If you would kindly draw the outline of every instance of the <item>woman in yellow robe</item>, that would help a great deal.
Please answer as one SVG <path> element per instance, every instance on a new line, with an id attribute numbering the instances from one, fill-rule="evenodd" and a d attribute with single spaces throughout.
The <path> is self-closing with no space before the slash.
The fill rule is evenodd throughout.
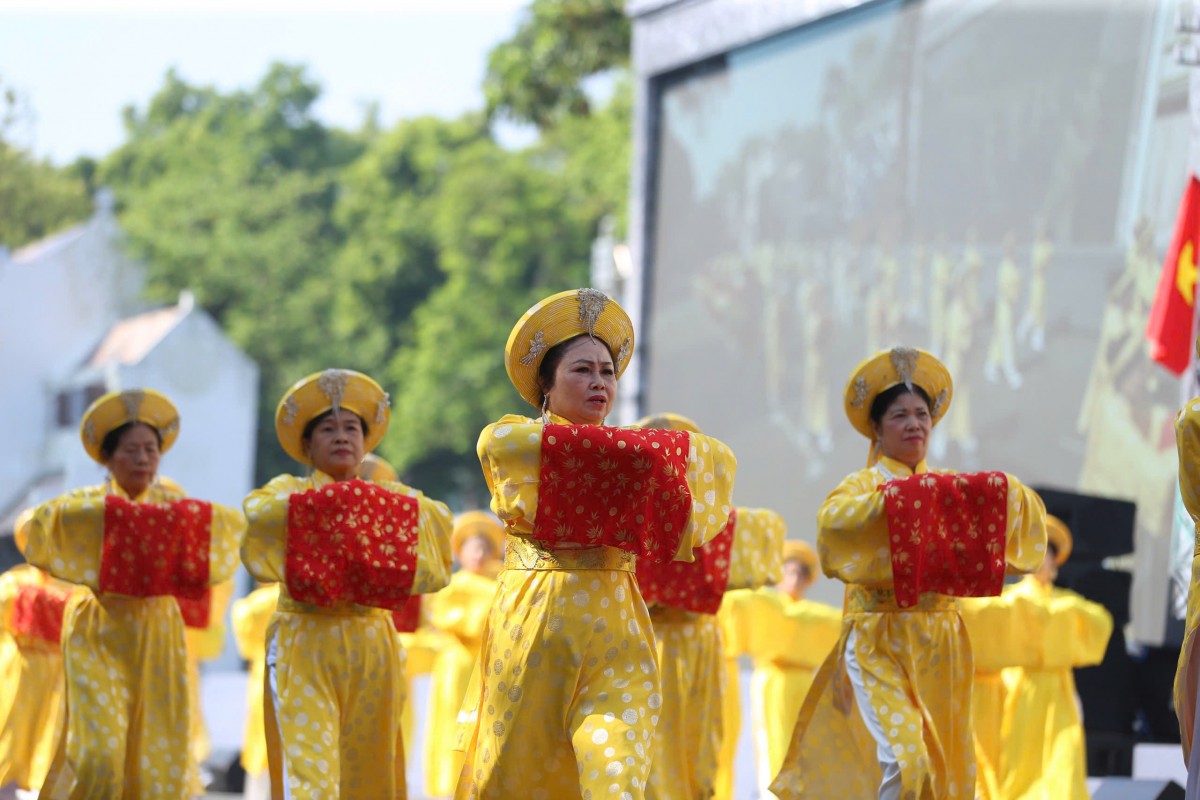
<path id="1" fill-rule="evenodd" d="M 1200 636 L 1197 632 L 1200 627 L 1200 398 L 1193 398 L 1180 411 L 1176 421 L 1176 438 L 1178 457 L 1178 483 L 1184 504 L 1196 527 L 1195 546 L 1185 622 L 1185 635 L 1179 658 L 1174 684 L 1174 706 L 1178 716 L 1184 760 L 1188 767 L 1188 796 L 1200 796 L 1200 747 L 1193 746 L 1200 733 Z M 1200 352 L 1200 339 L 1196 346 Z"/>
<path id="2" fill-rule="evenodd" d="M 766 510 L 738 508 L 726 531 L 697 551 L 695 562 L 659 564 L 644 561 L 637 563 L 637 579 L 650 613 L 658 655 L 663 701 L 656 733 L 658 743 L 645 793 L 648 800 L 699 800 L 714 797 L 724 728 L 724 698 L 727 692 L 737 691 L 737 682 L 727 686 L 725 648 L 718 612 L 727 589 L 745 590 L 778 578 L 779 560 L 763 556 L 762 550 L 778 550 L 786 530 L 781 517 Z M 639 420 L 636 427 L 701 433 L 693 420 L 666 412 Z"/>
<path id="3" fill-rule="evenodd" d="M 456 517 L 451 543 L 460 569 L 453 574 L 447 587 L 429 598 L 432 626 L 450 638 L 438 651 L 432 664 L 425 745 L 425 794 L 431 798 L 448 797 L 453 793 L 463 766 L 463 752 L 456 749 L 458 730 L 457 716 L 478 661 L 483 632 L 498 585 L 493 565 L 504 549 L 504 528 L 496 517 L 484 511 L 470 511 Z"/>
<path id="4" fill-rule="evenodd" d="M 106 483 L 75 490 L 37 507 L 28 528 L 27 560 L 62 580 L 78 584 L 64 613 L 62 642 L 67 697 L 64 730 L 40 796 L 46 798 L 187 798 L 196 784 L 189 751 L 190 715 L 185 633 L 176 595 L 194 599 L 210 587 L 233 576 L 244 519 L 237 510 L 188 499 L 180 487 L 157 474 L 159 457 L 171 447 L 179 432 L 179 415 L 169 400 L 158 392 L 146 389 L 109 393 L 92 404 L 83 417 L 81 430 L 85 450 L 111 473 Z"/>
<path id="5" fill-rule="evenodd" d="M 232 609 L 232 625 L 239 654 L 249 662 L 246 702 L 246 718 L 240 762 L 246 775 L 244 797 L 248 800 L 264 800 L 270 796 L 270 787 L 263 713 L 266 646 L 266 635 L 270 620 L 276 609 L 280 588 L 278 582 L 256 589 L 244 598 L 234 601 Z"/>
<path id="6" fill-rule="evenodd" d="M 769 787 L 782 765 L 798 715 L 818 668 L 837 642 L 841 631 L 841 610 L 804 598 L 813 581 L 819 564 L 816 552 L 805 542 L 790 539 L 783 547 L 783 578 L 776 586 L 755 591 L 733 593 L 730 599 L 728 624 L 740 630 L 741 652 L 752 657 L 755 665 L 751 683 L 752 722 L 754 733 L 756 772 L 760 795 L 765 798 L 772 797 Z"/>
<path id="7" fill-rule="evenodd" d="M 618 378 L 632 355 L 633 329 L 624 309 L 599 291 L 583 289 L 550 296 L 533 307 L 515 324 L 504 352 L 507 372 L 523 398 L 543 413 L 541 421 L 510 414 L 484 429 L 477 446 L 495 513 L 505 524 L 508 537 L 498 591 L 482 637 L 478 692 L 469 692 L 463 708 L 467 752 L 455 797 L 464 799 L 579 800 L 584 797 L 643 798 L 655 743 L 654 731 L 663 701 L 652 627 L 634 575 L 637 554 L 685 558 L 724 528 L 729 514 L 735 459 L 721 443 L 696 433 L 613 429 L 602 425 L 614 404 Z"/>
<path id="8" fill-rule="evenodd" d="M 0 649 L 0 740 L 0 788 L 10 785 L 27 790 L 39 790 L 48 771 L 60 733 L 64 696 L 61 630 L 63 614 L 73 587 L 30 565 L 23 563 L 0 575 L 0 635 L 8 640 Z M 17 549 L 24 554 L 33 508 L 19 516 L 13 529 Z"/>
<path id="9" fill-rule="evenodd" d="M 272 796 L 406 798 L 401 720 L 404 701 L 404 653 L 388 611 L 404 608 L 411 595 L 436 591 L 448 582 L 450 561 L 449 532 L 451 516 L 446 506 L 401 483 L 375 484 L 356 478 L 360 461 L 381 441 L 390 417 L 388 396 L 371 377 L 350 370 L 330 369 L 299 380 L 282 398 L 276 411 L 276 432 L 284 451 L 309 469 L 308 478 L 281 474 L 245 498 L 248 528 L 241 556 L 252 578 L 281 584 L 278 603 L 267 632 L 264 714 Z"/>
<path id="10" fill-rule="evenodd" d="M 970 647 L 954 595 L 999 594 L 1006 567 L 1026 572 L 1041 563 L 1045 549 L 1044 507 L 1036 494 L 1002 472 L 966 475 L 930 472 L 924 460 L 931 429 L 945 414 L 953 391 L 950 376 L 940 361 L 924 351 L 895 347 L 861 363 L 846 386 L 845 409 L 854 427 L 872 442 L 867 469 L 848 475 L 818 512 L 818 548 L 824 573 L 847 583 L 842 636 L 817 675 L 801 711 L 782 770 L 771 788 L 781 798 L 971 799 L 975 792 L 974 753 L 969 721 L 972 668 Z"/>
<path id="11" fill-rule="evenodd" d="M 1059 566 L 1068 559 L 1072 545 L 1071 533 L 1059 519 L 1047 516 L 1047 529 L 1049 542 L 1043 565 L 1005 593 L 1031 601 L 1018 606 L 1020 631 L 1034 643 L 1035 658 L 1032 664 L 1006 669 L 1003 676 L 1007 694 L 1000 756 L 1001 796 L 1004 800 L 1040 800 L 1044 798 L 1087 800 L 1084 730 L 1079 712 L 1073 669 L 1101 663 L 1113 628 L 1112 617 L 1104 607 L 1071 591 L 1054 587 Z"/>

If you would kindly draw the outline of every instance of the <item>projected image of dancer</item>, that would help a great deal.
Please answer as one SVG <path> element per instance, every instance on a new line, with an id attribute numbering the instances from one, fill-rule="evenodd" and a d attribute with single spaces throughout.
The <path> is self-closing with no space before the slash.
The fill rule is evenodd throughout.
<path id="1" fill-rule="evenodd" d="M 1017 340 L 1026 342 L 1033 351 L 1040 352 L 1045 348 L 1045 326 L 1046 272 L 1055 248 L 1049 238 L 1044 224 L 1039 224 L 1031 249 L 1028 303 L 1016 333 Z"/>
<path id="2" fill-rule="evenodd" d="M 971 656 L 956 597 L 1000 594 L 1006 569 L 1027 573 L 1043 562 L 1046 545 L 1044 507 L 1037 494 L 1002 472 L 964 473 L 930 472 L 925 459 L 930 432 L 948 411 L 954 388 L 947 367 L 926 351 L 898 346 L 862 362 L 851 375 L 844 394 L 844 409 L 853 426 L 871 442 L 867 468 L 848 475 L 824 502 L 818 514 L 818 548 L 823 572 L 846 583 L 845 614 L 840 640 L 819 671 L 797 721 L 788 754 L 771 790 L 781 798 L 968 797 L 973 795 L 975 758 L 970 726 Z"/>
<path id="3" fill-rule="evenodd" d="M 997 285 L 993 321 L 993 327 L 988 356 L 984 369 L 985 378 L 995 383 L 999 376 L 998 371 L 1002 371 L 1009 386 L 1014 389 L 1020 388 L 1022 379 L 1016 367 L 1014 325 L 1016 304 L 1020 296 L 1021 278 L 1015 259 L 1016 236 L 1011 232 L 1004 238 L 1003 255 L 997 270 Z"/>

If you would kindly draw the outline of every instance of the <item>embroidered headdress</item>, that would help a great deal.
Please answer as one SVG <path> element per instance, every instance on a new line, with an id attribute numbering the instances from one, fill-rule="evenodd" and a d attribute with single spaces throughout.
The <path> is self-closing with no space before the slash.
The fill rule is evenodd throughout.
<path id="1" fill-rule="evenodd" d="M 531 307 L 518 321 L 512 330 L 505 348 L 505 364 L 508 375 L 522 397 L 536 408 L 541 408 L 543 399 L 538 383 L 538 370 L 545 353 L 551 348 L 578 335 L 585 334 L 604 342 L 613 355 L 618 379 L 630 362 L 634 340 L 632 324 L 627 314 L 617 302 L 596 289 L 582 288 L 552 295 Z"/>
<path id="2" fill-rule="evenodd" d="M 876 438 L 870 419 L 871 406 L 878 394 L 902 383 L 911 390 L 916 385 L 929 395 L 931 421 L 935 426 L 948 410 L 953 393 L 952 378 L 943 363 L 927 351 L 908 347 L 895 347 L 864 360 L 853 372 L 845 390 L 844 405 L 846 415 L 855 429 L 872 441 Z"/>
<path id="3" fill-rule="evenodd" d="M 390 397 L 371 377 L 352 370 L 328 369 L 322 372 L 311 374 L 293 385 L 280 401 L 276 413 L 276 432 L 281 445 L 287 454 L 304 465 L 312 465 L 304 452 L 302 439 L 304 430 L 311 420 L 329 410 L 348 410 L 360 417 L 368 425 L 364 441 L 364 451 L 368 453 L 378 445 L 387 429 L 390 418 Z"/>
<path id="4" fill-rule="evenodd" d="M 93 402 L 85 412 L 81 421 L 81 438 L 86 452 L 98 463 L 104 464 L 101 447 L 105 437 L 112 431 L 130 422 L 141 422 L 157 430 L 161 438 L 160 453 L 166 453 L 178 437 L 180 421 L 177 409 L 165 395 L 152 389 L 135 389 L 108 393 Z"/>

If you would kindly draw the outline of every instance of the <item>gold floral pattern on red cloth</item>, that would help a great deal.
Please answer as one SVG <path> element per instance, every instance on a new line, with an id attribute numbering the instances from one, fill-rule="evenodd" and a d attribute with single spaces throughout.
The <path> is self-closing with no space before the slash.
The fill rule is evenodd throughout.
<path id="1" fill-rule="evenodd" d="M 56 643 L 61 639 L 63 617 L 69 593 L 54 586 L 31 584 L 24 584 L 19 587 L 13 604 L 12 629 L 14 635 Z"/>
<path id="2" fill-rule="evenodd" d="M 573 544 L 591 547 L 603 545 L 619 548 L 654 561 L 668 561 L 674 557 L 688 522 L 693 500 L 686 479 L 690 440 L 687 432 L 681 431 L 548 424 L 543 426 L 537 512 L 531 537 L 548 545 Z"/>
<path id="3" fill-rule="evenodd" d="M 203 595 L 209 584 L 209 566 L 212 519 L 212 505 L 206 502 L 189 499 L 160 503 L 137 503 L 109 494 L 105 499 L 104 533 L 101 554 L 99 587 L 101 592 L 112 592 L 138 597 L 169 595 L 194 599 Z"/>
<path id="4" fill-rule="evenodd" d="M 722 532 L 695 552 L 695 561 L 689 562 L 674 561 L 662 563 L 639 559 L 636 570 L 637 580 L 646 604 L 658 604 L 706 614 L 715 614 L 720 606 L 727 587 L 730 573 L 731 554 L 737 515 L 735 508 Z"/>
<path id="5" fill-rule="evenodd" d="M 353 479 L 290 495 L 288 515 L 286 570 L 288 593 L 298 601 L 327 607 L 343 601 L 367 606 L 396 610 L 403 609 L 410 598 L 417 562 L 419 506 L 417 498 L 391 492 L 377 485 Z"/>
<path id="6" fill-rule="evenodd" d="M 212 598 L 212 590 L 209 586 L 199 598 L 175 597 L 186 627 L 197 629 L 208 629 L 210 619 Z"/>
<path id="7" fill-rule="evenodd" d="M 412 595 L 402 609 L 392 611 L 393 624 L 398 633 L 414 633 L 420 625 L 421 603 L 422 595 Z"/>
<path id="8" fill-rule="evenodd" d="M 1008 478 L 1002 471 L 952 474 L 920 473 L 887 482 L 880 487 L 886 502 L 894 588 L 897 604 L 903 609 L 916 605 L 922 593 L 931 592 L 960 597 L 998 596 L 1003 588 L 1008 502 Z"/>

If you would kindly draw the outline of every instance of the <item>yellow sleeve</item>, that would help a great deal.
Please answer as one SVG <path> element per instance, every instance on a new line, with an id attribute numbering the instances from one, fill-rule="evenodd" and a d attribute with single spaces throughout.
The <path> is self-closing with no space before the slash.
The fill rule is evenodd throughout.
<path id="1" fill-rule="evenodd" d="M 209 624 L 204 629 L 185 627 L 186 642 L 189 653 L 199 661 L 208 661 L 218 658 L 223 651 L 226 629 L 225 618 L 228 611 L 234 588 L 233 580 L 226 580 L 213 586 L 211 590 Z"/>
<path id="2" fill-rule="evenodd" d="M 1040 496 L 1011 475 L 1007 475 L 1009 491 L 1006 544 L 1006 562 L 1015 572 L 1029 572 L 1035 570 L 1043 561 L 1046 548 L 1045 508 Z"/>
<path id="3" fill-rule="evenodd" d="M 104 486 L 94 486 L 76 490 L 38 506 L 29 524 L 26 561 L 65 581 L 85 585 L 97 591 L 104 530 Z"/>
<path id="4" fill-rule="evenodd" d="M 290 496 L 309 487 L 303 480 L 295 476 L 283 474 L 273 479 L 264 486 L 251 492 L 246 498 L 243 505 L 246 522 L 246 531 L 240 550 L 241 559 L 252 577 L 261 582 L 281 582 L 285 580 L 287 528 Z"/>
<path id="5" fill-rule="evenodd" d="M 960 612 L 970 638 L 976 671 L 996 672 L 1009 667 L 1037 667 L 1041 661 L 1040 632 L 1044 626 L 1044 616 L 1039 607 L 1027 598 L 1007 592 L 997 597 L 971 598 L 959 598 Z"/>
<path id="6" fill-rule="evenodd" d="M 231 620 L 235 639 L 239 653 L 243 659 L 250 661 L 265 658 L 265 642 L 268 625 L 276 607 L 279 594 L 278 583 L 254 591 L 246 597 L 234 602 L 232 607 Z"/>
<path id="7" fill-rule="evenodd" d="M 1068 590 L 1055 589 L 1048 602 L 1048 623 L 1045 642 L 1044 666 L 1048 668 L 1093 666 L 1099 664 L 1103 659 L 1113 627 L 1112 617 L 1104 607 Z"/>
<path id="8" fill-rule="evenodd" d="M 774 631 L 763 631 L 763 638 L 770 645 L 764 648 L 764 657 L 786 661 L 815 669 L 819 667 L 840 638 L 842 618 L 841 610 L 815 601 L 802 600 L 793 602 L 785 600 L 783 604 L 783 614 L 778 626 Z"/>
<path id="9" fill-rule="evenodd" d="M 536 511 L 541 459 L 541 433 L 540 425 L 535 433 L 532 427 L 535 421 L 516 415 L 506 415 L 497 422 L 487 426 L 481 433 L 477 445 L 477 452 L 491 498 L 491 510 L 506 526 L 509 533 L 528 535 L 532 533 Z"/>
<path id="10" fill-rule="evenodd" d="M 742 655 L 758 657 L 764 646 L 763 631 L 773 629 L 782 615 L 782 607 L 777 593 L 769 589 L 750 590 L 744 589 L 727 592 L 724 596 L 719 612 L 722 623 L 722 630 L 726 638 L 725 647 L 727 656 Z"/>
<path id="11" fill-rule="evenodd" d="M 411 594 L 423 594 L 436 592 L 449 584 L 453 555 L 451 544 L 451 534 L 453 523 L 453 516 L 446 504 L 429 498 L 419 491 L 398 482 L 384 485 L 389 491 L 416 498 L 419 506 L 417 564 Z"/>
<path id="12" fill-rule="evenodd" d="M 239 562 L 239 551 L 246 528 L 245 517 L 240 509 L 234 508 L 212 503 L 212 518 L 210 536 L 209 582 L 214 588 L 214 601 L 219 588 L 233 579 Z M 223 616 L 232 593 L 231 585 L 221 610 Z"/>
<path id="13" fill-rule="evenodd" d="M 730 555 L 730 566 L 727 590 L 751 589 L 779 582 L 782 576 L 782 553 L 787 525 L 778 513 L 769 509 L 761 509 L 737 507 L 735 529 Z"/>
<path id="14" fill-rule="evenodd" d="M 1183 502 L 1194 522 L 1200 522 L 1200 397 L 1189 401 L 1179 413 L 1176 422 L 1176 438 L 1178 457 L 1178 480 Z"/>
<path id="15" fill-rule="evenodd" d="M 459 572 L 452 579 L 448 586 L 430 598 L 430 622 L 436 628 L 451 634 L 465 642 L 477 642 L 481 639 L 498 584 L 491 579 Z"/>
<path id="16" fill-rule="evenodd" d="M 689 433 L 689 449 L 686 480 L 692 497 L 692 506 L 688 523 L 675 556 L 675 560 L 694 562 L 694 549 L 702 546 L 722 532 L 733 508 L 732 497 L 737 462 L 733 453 L 723 442 L 703 434 Z"/>
<path id="17" fill-rule="evenodd" d="M 0 574 L 0 630 L 11 631 L 12 627 L 13 606 L 22 586 L 32 582 L 30 572 L 37 568 L 26 565 L 20 564 Z"/>
<path id="18" fill-rule="evenodd" d="M 755 593 L 751 589 L 737 589 L 725 592 L 717 614 L 723 637 L 725 658 L 730 658 L 747 653 L 748 637 L 746 625 L 747 619 L 746 609 L 750 603 L 748 598 Z"/>
<path id="19" fill-rule="evenodd" d="M 885 480 L 875 469 L 866 469 L 848 475 L 826 499 L 818 511 L 817 548 L 823 572 L 829 577 L 849 583 L 892 584 L 892 573 L 885 499 L 877 487 Z"/>

